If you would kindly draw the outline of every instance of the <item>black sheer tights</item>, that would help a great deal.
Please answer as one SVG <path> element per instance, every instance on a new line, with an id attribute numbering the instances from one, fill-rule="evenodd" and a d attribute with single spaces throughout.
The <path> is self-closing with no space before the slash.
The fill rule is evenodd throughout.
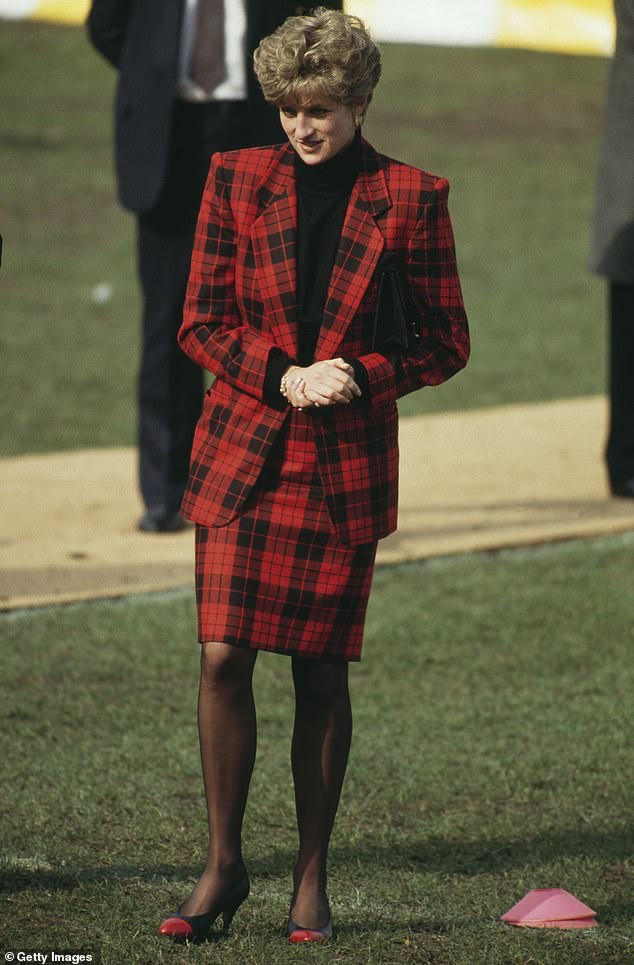
<path id="1" fill-rule="evenodd" d="M 209 823 L 209 849 L 206 867 L 192 893 L 180 909 L 182 914 L 195 915 L 208 911 L 242 874 L 241 829 L 255 756 L 256 723 L 252 684 L 256 652 L 218 643 L 207 643 L 202 646 L 199 700 L 199 737 Z M 329 916 L 325 890 L 327 852 L 349 754 L 352 724 L 348 684 L 348 664 L 342 662 L 293 658 L 291 665 L 295 690 L 295 722 L 291 754 L 300 847 L 295 868 L 292 918 L 303 927 L 316 928 L 324 926 Z"/>

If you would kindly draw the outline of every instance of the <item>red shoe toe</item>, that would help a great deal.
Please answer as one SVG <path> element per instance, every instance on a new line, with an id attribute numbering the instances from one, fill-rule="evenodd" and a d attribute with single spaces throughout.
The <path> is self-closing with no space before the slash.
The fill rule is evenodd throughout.
<path id="1" fill-rule="evenodd" d="M 303 929 L 298 929 L 290 933 L 289 940 L 292 943 L 321 942 L 325 940 L 327 936 L 322 932 L 317 930 Z"/>
<path id="2" fill-rule="evenodd" d="M 289 943 L 303 943 L 322 942 L 328 940 L 332 935 L 332 922 L 331 918 L 322 929 L 307 929 L 300 926 L 289 917 L 288 928 Z"/>
<path id="3" fill-rule="evenodd" d="M 170 917 L 163 922 L 158 929 L 159 933 L 165 936 L 186 939 L 191 938 L 193 934 L 193 930 L 190 924 L 182 918 L 178 917 Z"/>

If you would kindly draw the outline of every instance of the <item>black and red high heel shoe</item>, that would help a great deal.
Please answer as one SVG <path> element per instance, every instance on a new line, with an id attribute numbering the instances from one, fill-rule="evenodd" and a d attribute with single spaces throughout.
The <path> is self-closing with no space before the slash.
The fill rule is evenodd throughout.
<path id="1" fill-rule="evenodd" d="M 250 888 L 249 879 L 245 871 L 241 879 L 229 888 L 218 902 L 206 913 L 194 916 L 183 915 L 177 912 L 172 916 L 163 921 L 158 930 L 160 934 L 180 942 L 199 942 L 205 939 L 215 921 L 222 915 L 224 930 L 228 929 L 238 909 L 248 896 Z"/>
<path id="2" fill-rule="evenodd" d="M 291 902 L 288 921 L 287 930 L 289 942 L 295 944 L 324 942 L 331 938 L 333 933 L 332 924 L 332 918 L 327 900 L 326 905 L 328 919 L 322 927 L 318 928 L 306 928 L 296 922 L 293 918 L 292 910 L 295 900 L 295 893 Z"/>
<path id="3" fill-rule="evenodd" d="M 332 919 L 329 918 L 327 923 L 321 928 L 317 929 L 310 929 L 304 928 L 289 918 L 288 925 L 288 929 L 289 942 L 294 944 L 299 943 L 322 942 L 326 941 L 332 937 Z"/>

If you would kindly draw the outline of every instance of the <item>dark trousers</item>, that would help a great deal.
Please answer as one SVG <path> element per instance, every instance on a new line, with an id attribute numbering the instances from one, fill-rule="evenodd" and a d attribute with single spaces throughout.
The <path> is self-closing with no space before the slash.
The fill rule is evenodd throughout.
<path id="1" fill-rule="evenodd" d="M 612 282 L 609 289 L 609 321 L 610 325 L 609 366 L 610 419 L 606 457 L 609 479 L 612 486 L 618 486 L 629 480 L 634 480 L 634 286 Z"/>
<path id="2" fill-rule="evenodd" d="M 187 482 L 194 429 L 200 412 L 203 393 L 203 372 L 183 354 L 176 341 L 181 321 L 196 220 L 211 157 L 217 151 L 234 149 L 247 142 L 244 103 L 194 104 L 175 102 L 170 156 L 164 185 L 157 205 L 149 213 L 138 216 L 138 267 L 143 299 L 142 345 L 138 384 L 139 423 L 138 428 L 140 488 L 146 507 L 170 513 L 178 509 Z"/>

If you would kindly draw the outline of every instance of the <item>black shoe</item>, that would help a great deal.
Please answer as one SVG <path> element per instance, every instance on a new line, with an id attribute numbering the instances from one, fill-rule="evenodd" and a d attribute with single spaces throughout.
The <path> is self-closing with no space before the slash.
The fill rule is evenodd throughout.
<path id="1" fill-rule="evenodd" d="M 246 871 L 241 878 L 226 892 L 211 910 L 206 913 L 195 916 L 183 915 L 177 912 L 162 923 L 159 928 L 159 933 L 178 942 L 199 942 L 205 939 L 216 919 L 222 915 L 224 928 L 228 929 L 238 909 L 248 896 L 250 888 Z"/>
<path id="2" fill-rule="evenodd" d="M 634 477 L 615 483 L 611 483 L 611 491 L 614 496 L 629 498 L 634 498 Z"/>
<path id="3" fill-rule="evenodd" d="M 181 531 L 189 526 L 188 522 L 182 517 L 178 511 L 167 512 L 161 508 L 155 509 L 146 509 L 146 511 L 137 524 L 138 529 L 144 532 L 157 533 L 172 533 Z"/>

